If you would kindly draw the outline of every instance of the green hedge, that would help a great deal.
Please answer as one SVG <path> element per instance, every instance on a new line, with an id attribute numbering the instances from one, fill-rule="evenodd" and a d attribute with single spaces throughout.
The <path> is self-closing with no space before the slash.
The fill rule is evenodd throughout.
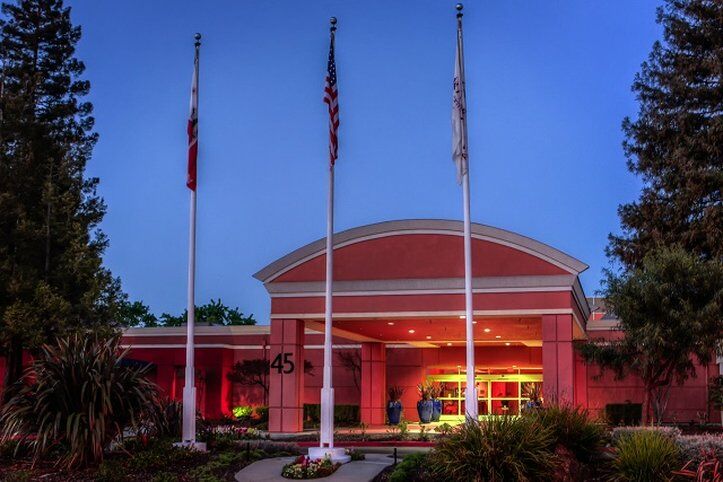
<path id="1" fill-rule="evenodd" d="M 642 418 L 642 404 L 634 403 L 624 403 L 620 404 L 607 404 L 605 408 L 606 417 L 611 425 L 624 425 L 628 426 L 633 425 L 639 425 Z"/>
<path id="2" fill-rule="evenodd" d="M 360 421 L 360 409 L 359 405 L 335 405 L 334 410 L 334 423 L 340 425 L 357 425 Z M 320 423 L 320 404 L 304 404 L 304 420 L 313 424 L 316 424 Z"/>

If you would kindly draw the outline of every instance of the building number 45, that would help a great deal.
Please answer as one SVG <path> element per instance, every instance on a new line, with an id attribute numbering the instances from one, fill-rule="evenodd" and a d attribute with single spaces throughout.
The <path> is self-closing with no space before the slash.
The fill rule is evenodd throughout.
<path id="1" fill-rule="evenodd" d="M 275 369 L 279 373 L 289 374 L 293 372 L 295 368 L 295 363 L 291 360 L 292 353 L 280 353 L 275 357 L 270 366 L 270 367 Z"/>

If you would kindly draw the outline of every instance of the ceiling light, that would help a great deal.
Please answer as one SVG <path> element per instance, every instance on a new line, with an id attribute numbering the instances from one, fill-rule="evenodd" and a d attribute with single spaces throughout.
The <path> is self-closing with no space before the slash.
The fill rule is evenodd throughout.
<path id="1" fill-rule="evenodd" d="M 466 315 L 460 315 L 459 318 L 461 319 L 465 319 L 466 317 Z"/>
<path id="2" fill-rule="evenodd" d="M 427 334 L 426 339 L 428 339 L 428 340 L 432 338 L 432 336 L 428 335 Z"/>
<path id="3" fill-rule="evenodd" d="M 491 329 L 489 328 L 484 328 L 483 332 L 484 331 L 486 333 L 490 333 L 491 331 Z"/>
<path id="4" fill-rule="evenodd" d="M 392 326 L 396 323 L 392 322 L 388 322 L 386 323 L 390 326 Z"/>
<path id="5" fill-rule="evenodd" d="M 509 346 L 512 344 L 509 342 L 505 342 L 505 346 Z"/>
<path id="6" fill-rule="evenodd" d="M 411 334 L 415 333 L 415 330 L 414 329 L 410 329 L 407 331 Z"/>
<path id="7" fill-rule="evenodd" d="M 517 365 L 512 365 L 512 368 L 517 368 Z"/>
<path id="8" fill-rule="evenodd" d="M 501 339 L 501 335 L 496 335 L 495 338 L 497 339 Z"/>
<path id="9" fill-rule="evenodd" d="M 447 346 L 452 346 L 452 343 L 451 342 L 447 342 Z"/>
<path id="10" fill-rule="evenodd" d="M 477 324 L 477 321 L 474 321 L 471 323 L 476 324 Z"/>

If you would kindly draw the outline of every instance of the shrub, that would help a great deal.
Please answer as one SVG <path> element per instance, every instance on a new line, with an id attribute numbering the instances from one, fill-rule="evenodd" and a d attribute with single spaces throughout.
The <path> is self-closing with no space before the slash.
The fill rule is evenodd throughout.
<path id="1" fill-rule="evenodd" d="M 237 406 L 232 409 L 233 416 L 242 421 L 247 420 L 252 416 L 253 412 L 253 407 L 249 406 Z"/>
<path id="2" fill-rule="evenodd" d="M 149 406 L 143 413 L 141 417 L 141 432 L 142 434 L 155 436 L 161 438 L 169 437 L 180 438 L 182 429 L 182 415 L 183 413 L 182 402 L 167 397 L 160 398 Z"/>
<path id="3" fill-rule="evenodd" d="M 334 410 L 334 424 L 341 426 L 354 426 L 359 424 L 360 420 L 360 412 L 359 405 L 335 405 Z M 307 420 L 314 424 L 320 424 L 320 404 L 304 404 L 304 420 Z"/>
<path id="4" fill-rule="evenodd" d="M 542 409 L 526 412 L 525 416 L 534 419 L 542 426 L 550 430 L 556 443 L 560 444 L 572 452 L 577 459 L 584 462 L 588 462 L 595 455 L 602 444 L 604 433 L 603 427 L 591 421 L 588 411 L 582 408 L 563 405 L 550 405 Z"/>
<path id="5" fill-rule="evenodd" d="M 674 440 L 662 432 L 653 430 L 637 430 L 624 435 L 617 440 L 617 452 L 612 462 L 612 479 L 616 481 L 645 482 L 655 482 L 671 480 L 673 470 L 679 466 L 679 450 Z"/>
<path id="6" fill-rule="evenodd" d="M 268 422 L 268 417 L 269 411 L 268 406 L 258 406 L 254 408 L 254 418 L 258 419 L 259 422 Z"/>
<path id="7" fill-rule="evenodd" d="M 411 482 L 431 480 L 432 476 L 430 472 L 430 456 L 426 453 L 416 453 L 405 455 L 400 463 L 395 466 L 388 478 L 388 482 Z"/>
<path id="8" fill-rule="evenodd" d="M 439 433 L 443 436 L 446 436 L 451 434 L 454 428 L 453 426 L 448 423 L 445 422 L 437 426 L 434 430 Z"/>
<path id="9" fill-rule="evenodd" d="M 51 449 L 60 446 L 63 450 L 59 464 L 69 468 L 102 461 L 104 449 L 129 426 L 137 427 L 141 413 L 148 410 L 157 399 L 157 386 L 146 378 L 148 366 L 127 366 L 121 363 L 127 351 L 120 351 L 120 336 L 103 337 L 99 335 L 77 334 L 66 338 L 58 339 L 55 346 L 43 346 L 40 355 L 25 372 L 24 381 L 14 387 L 14 394 L 0 411 L 0 443 L 19 437 L 21 441 L 28 440 L 33 450 L 33 457 L 36 462 Z"/>
<path id="10" fill-rule="evenodd" d="M 723 434 L 707 434 L 703 435 L 680 436 L 675 439 L 680 450 L 682 459 L 688 461 L 692 461 L 697 464 L 702 461 L 703 453 L 713 452 L 720 460 L 723 460 Z"/>
<path id="11" fill-rule="evenodd" d="M 556 466 L 556 458 L 552 450 L 554 446 L 554 437 L 551 429 L 543 426 L 534 418 L 491 417 L 479 422 L 469 421 L 459 426 L 449 437 L 442 439 L 435 449 L 431 452 L 432 468 L 435 475 L 450 480 L 499 481 L 511 481 L 546 480 L 551 477 Z"/>
<path id="12" fill-rule="evenodd" d="M 351 457 L 351 461 L 356 461 L 365 460 L 365 454 L 354 448 L 348 448 L 346 449 L 345 450 L 345 454 Z"/>
<path id="13" fill-rule="evenodd" d="M 311 460 L 308 456 L 301 455 L 294 461 L 284 466 L 282 470 L 282 476 L 286 478 L 295 479 L 308 479 L 326 477 L 332 474 L 340 465 L 332 463 L 330 459 L 326 458 L 319 460 Z"/>
<path id="14" fill-rule="evenodd" d="M 197 451 L 192 449 L 174 446 L 170 440 L 153 440 L 150 444 L 143 448 L 137 447 L 133 450 L 133 444 L 128 444 L 128 448 L 132 450 L 132 456 L 126 462 L 128 469 L 138 472 L 148 472 L 153 473 L 165 471 L 175 471 L 182 467 L 190 466 L 194 466 L 204 462 L 209 458 L 209 453 Z"/>
<path id="15" fill-rule="evenodd" d="M 634 426 L 632 427 L 617 427 L 612 430 L 612 440 L 614 444 L 624 437 L 640 432 L 656 432 L 672 440 L 678 439 L 683 434 L 679 428 L 672 426 Z"/>
<path id="16" fill-rule="evenodd" d="M 723 482 L 723 467 L 720 455 L 713 450 L 705 450 L 704 448 L 696 458 L 688 461 L 680 471 L 675 471 L 674 475 L 680 476 L 687 479 L 692 479 L 701 482 Z"/>

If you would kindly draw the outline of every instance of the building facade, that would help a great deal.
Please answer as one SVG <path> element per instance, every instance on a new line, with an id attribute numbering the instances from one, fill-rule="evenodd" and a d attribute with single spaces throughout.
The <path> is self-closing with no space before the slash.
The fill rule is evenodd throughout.
<path id="1" fill-rule="evenodd" d="M 358 405 L 361 421 L 369 425 L 384 424 L 388 386 L 400 386 L 405 390 L 402 400 L 406 420 L 416 421 L 417 384 L 429 381 L 441 383 L 444 420 L 459 420 L 464 413 L 465 343 L 462 222 L 441 220 L 402 220 L 363 226 L 336 234 L 334 242 L 334 360 L 333 381 L 336 405 Z M 642 403 L 642 384 L 632 376 L 619 381 L 582 362 L 573 345 L 589 339 L 618 337 L 617 322 L 600 301 L 586 297 L 578 277 L 587 267 L 584 263 L 543 243 L 505 230 L 474 224 L 472 228 L 475 353 L 479 414 L 517 414 L 534 391 L 546 399 L 582 405 L 598 415 L 609 404 Z M 198 326 L 196 334 L 198 405 L 202 413 L 212 418 L 230 414 L 233 407 L 243 405 L 268 405 L 270 432 L 298 432 L 304 428 L 304 405 L 319 404 L 323 361 L 325 239 L 319 239 L 276 260 L 254 275 L 266 288 L 272 301 L 269 326 Z M 133 359 L 152 362 L 155 381 L 173 398 L 181 399 L 185 350 L 185 327 L 171 328 L 132 328 L 123 337 Z M 720 413 L 708 410 L 708 380 L 722 371 L 721 365 L 697 366 L 697 377 L 672 389 L 667 414 L 670 421 L 720 421 Z M 231 382 L 228 376 L 237 361 L 266 359 L 271 365 L 269 376 L 253 387 Z"/>

